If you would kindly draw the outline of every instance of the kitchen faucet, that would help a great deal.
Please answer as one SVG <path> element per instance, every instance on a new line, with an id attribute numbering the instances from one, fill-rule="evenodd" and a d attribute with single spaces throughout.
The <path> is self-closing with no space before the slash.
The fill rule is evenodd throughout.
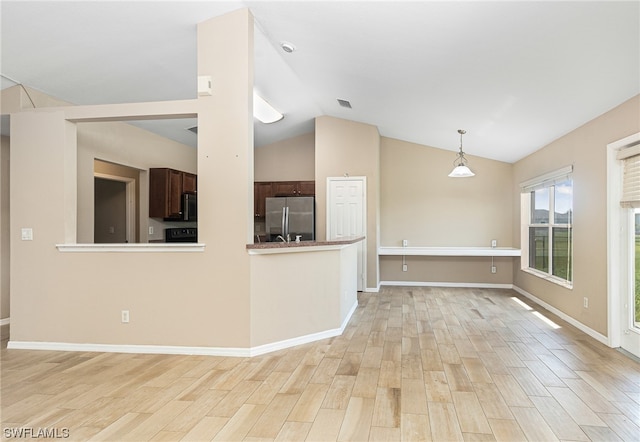
<path id="1" fill-rule="evenodd" d="M 288 233 L 286 239 L 281 235 L 279 235 L 275 238 L 277 239 L 283 241 L 281 242 L 289 243 L 290 241 L 290 236 Z"/>

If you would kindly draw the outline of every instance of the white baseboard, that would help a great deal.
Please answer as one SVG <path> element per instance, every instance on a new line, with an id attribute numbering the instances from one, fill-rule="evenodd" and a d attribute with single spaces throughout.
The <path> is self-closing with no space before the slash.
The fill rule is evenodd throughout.
<path id="1" fill-rule="evenodd" d="M 248 348 L 204 347 L 175 346 L 143 345 L 96 344 L 86 343 L 41 342 L 33 341 L 16 341 L 10 340 L 7 345 L 7 349 L 38 350 L 63 351 L 118 353 L 156 354 L 191 355 L 237 357 L 252 357 L 287 348 L 341 335 L 358 306 L 357 300 L 350 310 L 339 328 L 333 329 L 276 342 Z"/>
<path id="2" fill-rule="evenodd" d="M 284 349 L 325 339 L 341 335 L 358 306 L 358 302 L 356 301 L 351 308 L 340 327 L 336 329 L 332 329 L 299 337 L 289 339 L 250 348 L 249 351 L 249 356 L 256 356 L 275 351 Z"/>
<path id="3" fill-rule="evenodd" d="M 605 336 L 573 318 L 545 302 L 521 288 L 517 286 L 513 286 L 513 290 L 524 296 L 544 308 L 548 310 L 562 319 L 593 338 L 605 345 L 610 346 L 609 339 Z"/>
<path id="4" fill-rule="evenodd" d="M 10 324 L 10 317 L 2 319 L 0 319 L 0 326 L 2 326 Z"/>
<path id="5" fill-rule="evenodd" d="M 515 286 L 512 284 L 477 283 L 465 283 L 443 282 L 432 282 L 410 281 L 381 281 L 379 285 L 396 286 L 406 286 L 429 287 L 448 287 L 471 288 L 486 288 L 507 289 L 511 289 Z"/>

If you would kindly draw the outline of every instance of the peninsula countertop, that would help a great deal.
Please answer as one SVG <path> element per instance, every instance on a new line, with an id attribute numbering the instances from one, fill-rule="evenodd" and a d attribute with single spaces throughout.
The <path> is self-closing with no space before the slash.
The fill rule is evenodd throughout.
<path id="1" fill-rule="evenodd" d="M 339 248 L 365 240 L 364 236 L 343 238 L 339 240 L 319 241 L 281 242 L 283 241 L 273 242 L 266 242 L 247 244 L 246 249 L 251 254 L 285 253 L 327 250 Z"/>

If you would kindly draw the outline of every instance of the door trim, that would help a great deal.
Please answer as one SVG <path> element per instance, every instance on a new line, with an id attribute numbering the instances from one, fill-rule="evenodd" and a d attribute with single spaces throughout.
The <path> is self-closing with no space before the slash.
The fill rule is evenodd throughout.
<path id="1" fill-rule="evenodd" d="M 363 230 L 363 236 L 365 236 L 365 240 L 361 241 L 362 247 L 362 278 L 361 285 L 362 291 L 366 291 L 367 285 L 367 253 L 368 249 L 367 244 L 368 240 L 367 233 L 367 227 L 368 223 L 367 214 L 367 176 L 345 176 L 341 177 L 327 177 L 326 184 L 326 228 L 325 237 L 328 241 L 330 238 L 330 227 L 332 211 L 331 188 L 331 182 L 348 181 L 362 181 L 362 208 Z"/>
<path id="2" fill-rule="evenodd" d="M 630 136 L 607 145 L 607 248 L 608 324 L 608 345 L 615 348 L 621 346 L 622 342 L 623 317 L 622 296 L 628 296 L 628 277 L 630 277 L 628 267 L 625 262 L 628 247 L 623 240 L 627 236 L 622 233 L 629 228 L 625 210 L 619 205 L 622 193 L 622 180 L 623 168 L 621 162 L 616 159 L 617 150 L 640 142 L 640 132 Z"/>
<path id="3" fill-rule="evenodd" d="M 94 178 L 99 178 L 126 183 L 126 232 L 125 239 L 127 243 L 135 243 L 136 219 L 136 214 L 135 210 L 136 204 L 136 197 L 135 186 L 136 180 L 133 178 L 120 176 L 97 172 L 94 173 Z"/>

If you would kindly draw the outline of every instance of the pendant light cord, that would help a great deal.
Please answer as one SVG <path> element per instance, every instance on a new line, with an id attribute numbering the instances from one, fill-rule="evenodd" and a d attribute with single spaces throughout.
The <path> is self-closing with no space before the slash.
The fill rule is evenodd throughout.
<path id="1" fill-rule="evenodd" d="M 22 83 L 0 72 L 0 76 L 16 84 L 16 85 L 21 87 L 21 88 L 25 93 L 31 103 L 31 104 L 34 109 L 37 107 L 34 102 L 34 101 L 28 91 Z"/>

